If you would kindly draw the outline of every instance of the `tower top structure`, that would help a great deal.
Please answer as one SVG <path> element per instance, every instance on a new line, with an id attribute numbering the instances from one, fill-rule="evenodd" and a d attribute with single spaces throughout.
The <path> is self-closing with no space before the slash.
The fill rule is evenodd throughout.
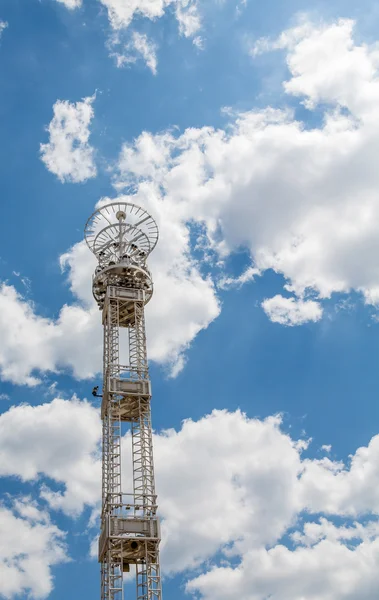
<path id="1" fill-rule="evenodd" d="M 85 238 L 88 246 L 98 259 L 98 266 L 95 271 L 93 282 L 93 294 L 101 310 L 103 307 L 107 286 L 110 282 L 121 287 L 132 288 L 136 286 L 146 292 L 146 303 L 150 300 L 152 293 L 152 280 L 151 275 L 146 265 L 146 259 L 155 247 L 158 240 L 158 227 L 152 216 L 144 209 L 130 202 L 112 202 L 99 207 L 88 220 L 85 227 Z"/>
<path id="2" fill-rule="evenodd" d="M 85 228 L 85 239 L 91 251 L 96 255 L 100 262 L 122 258 L 124 254 L 129 254 L 139 261 L 153 250 L 158 240 L 158 228 L 154 219 L 147 211 L 132 203 L 126 202 L 112 202 L 98 208 L 87 221 Z"/>

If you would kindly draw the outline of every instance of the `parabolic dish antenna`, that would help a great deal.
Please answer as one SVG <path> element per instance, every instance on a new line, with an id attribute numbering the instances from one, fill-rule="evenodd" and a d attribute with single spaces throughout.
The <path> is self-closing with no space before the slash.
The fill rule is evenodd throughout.
<path id="1" fill-rule="evenodd" d="M 154 248 L 158 240 L 158 228 L 155 221 L 148 212 L 133 203 L 123 202 L 112 202 L 101 207 L 92 214 L 85 225 L 85 239 L 91 251 L 96 255 L 100 262 L 104 262 L 115 259 L 121 259 L 125 256 L 139 256 L 145 258 Z"/>

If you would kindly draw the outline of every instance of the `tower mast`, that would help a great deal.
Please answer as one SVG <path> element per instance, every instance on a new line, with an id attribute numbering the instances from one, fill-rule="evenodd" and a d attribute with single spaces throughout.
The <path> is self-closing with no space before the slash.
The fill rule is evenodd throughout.
<path id="1" fill-rule="evenodd" d="M 101 565 L 101 600 L 124 600 L 123 574 L 130 571 L 130 565 L 136 566 L 136 600 L 162 600 L 159 560 L 160 526 L 157 514 L 150 407 L 151 391 L 147 358 L 144 307 L 151 298 L 153 291 L 152 278 L 145 261 L 158 241 L 158 228 L 153 218 L 143 209 L 129 202 L 114 202 L 101 207 L 88 219 L 85 230 L 87 244 L 99 261 L 93 279 L 93 294 L 101 311 L 104 334 L 103 367 L 103 382 L 101 414 L 103 426 L 102 447 L 102 498 L 101 531 L 99 541 L 99 561 Z M 133 492 L 123 493 L 121 464 L 122 456 L 121 439 L 127 428 L 131 431 Z M 127 332 L 127 343 L 119 345 Z"/>

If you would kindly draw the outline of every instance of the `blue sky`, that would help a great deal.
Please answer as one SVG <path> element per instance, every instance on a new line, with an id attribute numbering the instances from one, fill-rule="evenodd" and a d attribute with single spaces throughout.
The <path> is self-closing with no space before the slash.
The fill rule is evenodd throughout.
<path id="1" fill-rule="evenodd" d="M 156 291 L 147 312 L 157 482 L 163 527 L 162 562 L 165 599 L 232 600 L 375 600 L 379 583 L 376 565 L 379 548 L 379 445 L 377 392 L 379 385 L 379 217 L 377 156 L 379 149 L 378 9 L 374 2 L 288 2 L 148 0 L 1 0 L 0 5 L 0 195 L 2 202 L 0 261 L 0 598 L 79 598 L 99 595 L 99 567 L 93 552 L 96 543 L 100 477 L 100 422 L 97 402 L 89 395 L 93 385 L 101 383 L 101 317 L 91 298 L 92 256 L 83 243 L 83 226 L 98 202 L 122 196 L 148 209 L 160 225 L 160 241 L 150 260 Z M 127 583 L 127 597 L 134 598 L 134 588 Z"/>

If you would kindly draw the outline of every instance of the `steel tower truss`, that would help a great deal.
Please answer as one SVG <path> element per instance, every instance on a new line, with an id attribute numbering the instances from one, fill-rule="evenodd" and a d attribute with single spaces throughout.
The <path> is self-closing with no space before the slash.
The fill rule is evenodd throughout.
<path id="1" fill-rule="evenodd" d="M 117 202 L 103 206 L 90 217 L 85 228 L 86 241 L 99 260 L 93 279 L 93 292 L 102 314 L 104 337 L 103 388 L 101 414 L 103 426 L 102 449 L 102 498 L 101 531 L 99 541 L 99 561 L 101 565 L 101 600 L 124 600 L 123 574 L 130 571 L 130 565 L 136 565 L 136 600 L 162 600 L 159 560 L 160 526 L 157 515 L 150 406 L 151 392 L 147 358 L 144 307 L 151 297 L 153 289 L 151 276 L 146 264 L 146 258 L 157 242 L 158 230 L 155 222 L 147 212 L 132 203 Z M 122 493 L 122 434 L 127 427 L 131 432 L 133 493 Z M 124 337 L 128 344 L 119 343 Z"/>

